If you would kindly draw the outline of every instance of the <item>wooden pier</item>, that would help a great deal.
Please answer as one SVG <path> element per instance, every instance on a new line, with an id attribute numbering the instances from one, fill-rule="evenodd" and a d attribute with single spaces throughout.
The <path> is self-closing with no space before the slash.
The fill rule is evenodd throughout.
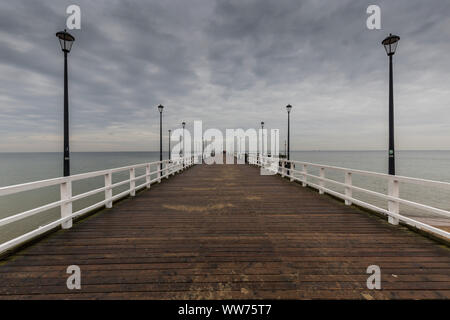
<path id="1" fill-rule="evenodd" d="M 248 165 L 197 165 L 115 205 L 74 224 L 71 229 L 57 231 L 0 262 L 0 299 L 9 299 L 437 299 L 450 298 L 450 249 L 402 226 L 394 226 L 377 216 L 354 207 L 278 176 L 261 176 L 258 168 Z M 81 267 L 81 290 L 70 290 L 66 287 L 67 269 L 71 264 Z M 369 276 L 366 271 L 371 264 L 381 268 L 381 290 L 368 290 L 366 283 Z"/>

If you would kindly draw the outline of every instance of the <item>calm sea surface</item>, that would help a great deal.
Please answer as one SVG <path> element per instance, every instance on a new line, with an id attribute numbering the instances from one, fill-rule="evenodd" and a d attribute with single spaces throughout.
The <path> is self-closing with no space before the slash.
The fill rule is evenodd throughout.
<path id="1" fill-rule="evenodd" d="M 62 154 L 56 153 L 0 153 L 0 187 L 34 181 L 58 177 L 62 175 Z M 396 166 L 398 175 L 450 182 L 450 151 L 397 151 Z M 383 151 L 304 151 L 300 152 L 291 152 L 291 159 L 303 161 L 385 173 L 387 172 L 387 154 Z M 71 173 L 75 174 L 155 161 L 159 160 L 159 152 L 89 152 L 89 153 L 71 153 Z M 0 197 L 0 219 L 51 202 L 59 200 L 59 188 L 56 186 L 14 195 Z M 450 211 L 450 190 L 446 190 L 412 185 L 401 185 L 401 197 L 431 205 Z M 59 209 L 53 209 L 0 228 L 0 243 L 10 239 L 56 219 L 60 216 Z M 387 184 L 384 180 L 376 178 L 362 177 L 355 175 L 352 182 L 357 186 L 366 187 L 379 192 L 387 193 Z M 74 194 L 79 194 L 95 188 L 103 187 L 103 177 L 74 183 L 73 188 Z M 402 206 L 400 211 L 406 215 L 432 220 L 440 217 Z M 74 203 L 74 211 L 104 199 L 102 193 Z M 365 194 L 354 192 L 355 197 L 382 207 L 387 207 L 387 202 Z M 343 181 L 344 175 L 338 172 L 325 172 L 328 178 Z M 127 178 L 127 173 L 113 175 L 113 183 Z M 342 188 L 327 183 L 326 187 L 343 193 Z M 114 195 L 127 189 L 126 185 L 114 191 Z M 310 173 L 317 174 L 317 170 L 310 169 Z M 144 174 L 143 170 L 137 172 L 136 175 Z M 168 157 L 166 152 L 163 157 Z"/>

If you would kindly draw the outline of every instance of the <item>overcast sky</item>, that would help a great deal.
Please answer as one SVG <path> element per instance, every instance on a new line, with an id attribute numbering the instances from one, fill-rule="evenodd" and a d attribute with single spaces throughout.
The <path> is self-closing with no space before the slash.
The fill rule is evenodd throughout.
<path id="1" fill-rule="evenodd" d="M 257 128 L 262 120 L 268 128 L 279 128 L 284 141 L 287 118 L 285 104 L 292 104 L 292 150 L 385 150 L 388 142 L 388 59 L 380 41 L 391 32 L 401 37 L 394 60 L 396 149 L 450 149 L 450 0 L 345 1 L 257 0 L 214 1 L 210 0 L 118 1 L 111 0 L 75 1 L 14 0 L 0 2 L 0 151 L 62 151 L 63 87 L 63 56 L 54 33 L 65 28 L 67 6 L 74 3 L 82 7 L 81 30 L 70 31 L 76 39 L 69 57 L 71 151 L 132 151 L 159 150 L 159 123 L 158 104 L 164 104 L 164 134 L 186 120 L 188 129 L 194 120 L 203 120 L 204 128 Z M 366 8 L 370 3 L 381 6 L 381 30 L 368 30 Z"/>

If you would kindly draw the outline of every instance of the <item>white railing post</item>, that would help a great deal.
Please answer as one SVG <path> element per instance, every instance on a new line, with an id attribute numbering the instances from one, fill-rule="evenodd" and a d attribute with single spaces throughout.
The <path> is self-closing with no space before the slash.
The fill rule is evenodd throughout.
<path id="1" fill-rule="evenodd" d="M 294 180 L 294 172 L 291 170 L 294 168 L 294 164 L 291 160 L 289 163 L 289 170 L 287 170 L 289 173 L 290 178 L 290 182 L 293 182 Z"/>
<path id="2" fill-rule="evenodd" d="M 319 194 L 324 194 L 324 187 L 325 183 L 323 179 L 325 178 L 325 168 L 322 168 L 321 166 L 320 171 L 320 177 L 321 179 L 319 181 L 319 186 L 320 186 L 319 190 Z"/>
<path id="3" fill-rule="evenodd" d="M 112 187 L 111 189 L 112 181 L 112 174 L 113 173 L 109 172 L 104 176 L 105 182 L 105 200 L 107 200 L 106 204 L 105 202 L 105 207 L 108 208 L 112 208 Z"/>
<path id="4" fill-rule="evenodd" d="M 302 186 L 305 187 L 307 186 L 307 175 L 306 177 L 307 171 L 307 165 L 305 164 L 303 164 L 302 168 L 303 166 L 302 174 L 303 172 L 303 179 Z"/>
<path id="5" fill-rule="evenodd" d="M 150 164 L 146 164 L 146 188 L 149 189 L 151 188 L 151 166 Z"/>
<path id="6" fill-rule="evenodd" d="M 71 200 L 72 196 L 72 183 L 70 179 L 70 178 L 65 182 L 60 184 L 60 192 L 61 200 L 68 201 L 68 202 L 62 204 L 61 207 L 61 218 L 64 218 L 71 215 L 72 213 L 72 204 Z M 69 219 L 61 224 L 62 229 L 68 229 L 72 227 L 72 219 Z"/>
<path id="7" fill-rule="evenodd" d="M 345 186 L 346 184 L 345 191 L 345 195 L 348 197 L 352 197 L 352 187 L 351 189 L 352 183 L 352 173 L 350 172 L 346 172 L 345 175 Z M 352 203 L 351 201 L 346 199 L 345 202 L 346 205 L 352 205 Z"/>
<path id="8" fill-rule="evenodd" d="M 135 191 L 135 168 L 132 168 L 129 170 L 130 174 L 130 196 L 132 196 L 134 197 L 136 192 Z"/>
<path id="9" fill-rule="evenodd" d="M 170 162 L 168 161 L 166 162 L 165 163 L 165 175 L 166 179 L 169 179 L 170 171 Z"/>
<path id="10" fill-rule="evenodd" d="M 280 161 L 282 162 L 282 168 L 281 173 L 282 177 L 285 177 L 286 172 L 285 169 L 285 160 Z"/>
<path id="11" fill-rule="evenodd" d="M 392 179 L 390 179 L 388 183 L 388 195 L 392 197 L 399 197 L 399 184 L 398 180 Z M 388 208 L 389 212 L 395 213 L 398 214 L 399 212 L 399 202 L 397 201 L 388 200 Z M 399 219 L 394 217 L 389 216 L 388 218 L 388 222 L 394 225 L 398 225 L 399 223 Z"/>
<path id="12" fill-rule="evenodd" d="M 157 169 L 158 173 L 157 175 L 158 179 L 158 183 L 161 183 L 161 179 L 163 167 L 162 162 L 159 162 L 158 165 Z"/>

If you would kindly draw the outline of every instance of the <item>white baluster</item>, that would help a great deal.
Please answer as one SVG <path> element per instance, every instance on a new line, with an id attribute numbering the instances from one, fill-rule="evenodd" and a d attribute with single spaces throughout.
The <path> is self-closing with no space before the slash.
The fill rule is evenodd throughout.
<path id="1" fill-rule="evenodd" d="M 352 187 L 351 189 L 352 183 L 352 173 L 350 172 L 346 172 L 345 177 L 345 186 L 346 184 L 345 191 L 345 195 L 349 197 L 352 197 Z M 345 204 L 348 205 L 352 205 L 352 204 L 351 200 L 345 200 Z"/>
<path id="2" fill-rule="evenodd" d="M 399 184 L 398 180 L 392 179 L 390 179 L 388 185 L 388 195 L 394 197 L 399 197 Z M 388 203 L 388 209 L 390 212 L 398 214 L 399 212 L 399 202 L 397 201 L 393 201 L 389 200 Z M 389 223 L 393 224 L 394 225 L 398 225 L 399 223 L 399 219 L 394 217 L 389 216 L 388 219 Z"/>
<path id="3" fill-rule="evenodd" d="M 134 178 L 135 180 L 135 170 L 136 169 L 132 168 L 129 170 L 130 174 L 130 196 L 134 197 L 136 192 L 135 191 L 135 183 Z"/>
<path id="4" fill-rule="evenodd" d="M 112 181 L 112 173 L 110 172 L 106 174 L 105 174 L 104 178 L 105 182 L 105 200 L 107 200 L 106 204 L 105 202 L 105 207 L 108 208 L 112 208 L 112 187 L 111 189 Z"/>
<path id="5" fill-rule="evenodd" d="M 150 164 L 147 164 L 146 167 L 146 188 L 149 189 L 151 188 L 151 168 Z"/>
<path id="6" fill-rule="evenodd" d="M 158 183 L 161 183 L 161 178 L 163 170 L 162 162 L 159 162 L 158 164 L 157 171 L 158 171 L 157 175 L 158 179 Z"/>
<path id="7" fill-rule="evenodd" d="M 307 171 L 307 165 L 305 164 L 303 164 L 302 168 L 303 166 L 302 174 L 303 172 L 303 179 L 302 186 L 305 187 L 307 186 L 307 175 L 306 177 Z"/>
<path id="8" fill-rule="evenodd" d="M 321 179 L 319 181 L 319 186 L 320 186 L 319 190 L 319 194 L 324 194 L 324 187 L 325 183 L 322 179 L 325 178 L 325 168 L 320 168 L 320 178 L 323 178 Z"/>
<path id="9" fill-rule="evenodd" d="M 168 160 L 166 163 L 165 161 L 165 175 L 166 179 L 169 179 L 170 171 L 170 166 L 169 166 L 170 164 Z"/>
<path id="10" fill-rule="evenodd" d="M 67 182 L 61 183 L 60 188 L 60 194 L 61 200 L 67 200 L 69 201 L 61 205 L 61 218 L 64 218 L 68 216 L 72 215 L 72 204 L 71 200 L 72 196 L 72 184 L 71 180 L 67 180 Z M 69 219 L 61 224 L 62 229 L 68 229 L 72 227 L 72 219 Z"/>

